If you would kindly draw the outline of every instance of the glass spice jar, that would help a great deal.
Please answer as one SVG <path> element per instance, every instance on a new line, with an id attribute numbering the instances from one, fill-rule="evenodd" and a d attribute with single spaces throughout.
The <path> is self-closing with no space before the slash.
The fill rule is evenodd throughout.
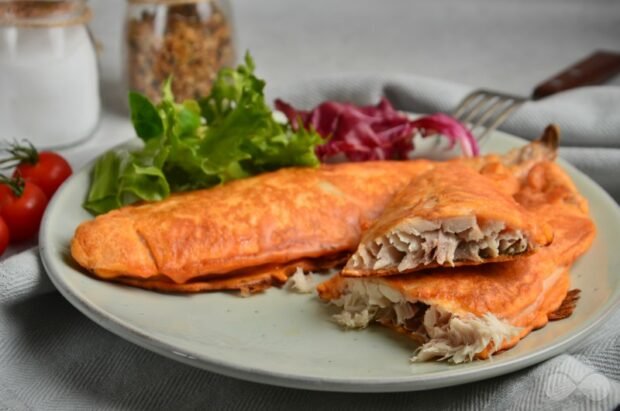
<path id="1" fill-rule="evenodd" d="M 128 0 L 125 51 L 126 72 L 129 90 L 140 92 L 154 101 L 159 101 L 163 83 L 172 76 L 172 89 L 177 101 L 199 98 L 208 94 L 219 68 L 232 66 L 235 61 L 234 38 L 229 3 L 225 0 Z"/>
<path id="2" fill-rule="evenodd" d="M 0 0 L 0 145 L 16 140 L 27 139 L 40 149 L 71 146 L 90 136 L 96 128 L 100 116 L 99 73 L 95 46 L 87 26 L 92 14 L 84 0 Z"/>

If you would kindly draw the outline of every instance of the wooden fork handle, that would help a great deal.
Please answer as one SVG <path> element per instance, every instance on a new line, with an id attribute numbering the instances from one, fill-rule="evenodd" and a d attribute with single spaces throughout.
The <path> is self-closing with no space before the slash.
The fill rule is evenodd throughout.
<path id="1" fill-rule="evenodd" d="M 611 78 L 620 72 L 620 53 L 604 51 L 597 51 L 588 57 L 576 63 L 565 70 L 555 75 L 542 83 L 535 88 L 532 94 L 532 99 L 536 100 L 559 92 L 578 87 L 587 85 L 600 84 Z"/>

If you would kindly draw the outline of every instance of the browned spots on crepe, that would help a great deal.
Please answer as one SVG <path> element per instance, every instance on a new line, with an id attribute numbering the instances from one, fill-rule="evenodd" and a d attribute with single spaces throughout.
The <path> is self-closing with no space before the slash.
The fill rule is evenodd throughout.
<path id="1" fill-rule="evenodd" d="M 574 311 L 576 307 L 578 301 L 580 297 L 581 289 L 573 289 L 568 292 L 565 298 L 562 302 L 559 308 L 553 312 L 551 312 L 548 316 L 549 321 L 555 321 L 570 317 Z"/>

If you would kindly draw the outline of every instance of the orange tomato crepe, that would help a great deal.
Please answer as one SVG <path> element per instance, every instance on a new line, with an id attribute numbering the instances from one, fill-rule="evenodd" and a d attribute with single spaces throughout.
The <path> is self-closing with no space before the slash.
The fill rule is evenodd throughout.
<path id="1" fill-rule="evenodd" d="M 548 245 L 554 237 L 551 228 L 515 201 L 513 197 L 496 186 L 497 182 L 482 175 L 476 170 L 459 163 L 453 162 L 436 166 L 431 170 L 413 179 L 406 187 L 396 194 L 378 220 L 363 235 L 359 246 L 343 270 L 344 276 L 385 275 L 404 273 L 432 267 L 469 265 L 510 260 L 535 251 L 538 247 Z"/>
<path id="2" fill-rule="evenodd" d="M 290 168 L 226 184 L 215 188 L 174 195 L 164 201 L 119 209 L 81 224 L 77 229 L 71 245 L 72 256 L 81 265 L 100 278 L 112 279 L 147 288 L 168 291 L 199 291 L 211 289 L 245 288 L 248 281 L 252 283 L 260 271 L 263 285 L 269 277 L 275 284 L 282 284 L 287 277 L 276 269 L 270 274 L 269 267 L 276 268 L 303 260 L 314 269 L 331 268 L 333 259 L 349 253 L 357 246 L 363 227 L 369 225 L 381 212 L 393 194 L 412 177 L 431 168 L 433 163 L 427 161 L 393 162 L 379 162 L 326 165 L 319 168 Z"/>
<path id="3" fill-rule="evenodd" d="M 409 335 L 422 343 L 412 360 L 419 361 L 434 359 L 447 360 L 458 363 L 478 358 L 486 358 L 494 352 L 511 347 L 533 330 L 544 326 L 551 319 L 559 319 L 571 314 L 575 295 L 571 293 L 566 305 L 559 310 L 567 295 L 570 283 L 569 270 L 574 261 L 589 248 L 595 234 L 595 227 L 588 215 L 587 203 L 578 193 L 569 177 L 553 162 L 543 162 L 532 167 L 515 197 L 528 210 L 551 226 L 555 235 L 551 245 L 541 248 L 531 255 L 520 257 L 508 262 L 455 268 L 441 268 L 396 276 L 352 278 L 339 275 L 318 286 L 319 296 L 343 309 L 335 318 L 343 326 L 354 328 L 364 327 L 374 320 Z"/>
<path id="4" fill-rule="evenodd" d="M 315 168 L 287 168 L 208 189 L 174 195 L 163 201 L 121 208 L 83 223 L 77 228 L 71 244 L 71 253 L 76 262 L 96 277 L 154 290 L 178 292 L 192 292 L 237 289 L 247 293 L 260 291 L 272 285 L 282 285 L 299 264 L 314 271 L 342 265 L 342 260 L 357 248 L 363 231 L 374 223 L 394 194 L 415 178 L 438 164 L 424 160 L 411 161 L 387 161 L 325 165 Z M 555 156 L 553 138 L 557 133 L 551 132 L 552 136 L 501 156 L 495 155 L 455 161 L 480 172 L 497 183 L 503 192 L 512 195 L 519 187 L 528 169 L 541 161 Z"/>

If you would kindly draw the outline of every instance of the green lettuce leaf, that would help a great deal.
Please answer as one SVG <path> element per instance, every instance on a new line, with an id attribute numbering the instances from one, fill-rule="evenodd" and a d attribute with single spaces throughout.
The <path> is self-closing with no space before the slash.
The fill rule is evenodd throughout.
<path id="1" fill-rule="evenodd" d="M 144 140 L 161 136 L 164 130 L 160 116 L 157 109 L 148 98 L 138 93 L 130 92 L 129 95 L 129 104 L 131 112 L 131 119 L 138 137 Z"/>
<path id="2" fill-rule="evenodd" d="M 84 207 L 95 215 L 138 201 L 157 201 L 165 198 L 172 192 L 211 187 L 219 184 L 288 166 L 317 166 L 319 162 L 315 154 L 315 147 L 324 142 L 317 133 L 302 129 L 295 131 L 288 124 L 278 124 L 264 98 L 265 82 L 254 75 L 254 63 L 250 55 L 246 54 L 244 64 L 235 69 L 227 68 L 220 70 L 209 95 L 199 101 L 189 100 L 179 103 L 174 100 L 170 79 L 163 85 L 161 102 L 156 105 L 138 93 L 129 93 L 132 122 L 138 136 L 144 143 L 143 149 L 132 151 L 115 151 L 104 154 L 95 164 L 90 189 Z"/>
<path id="3" fill-rule="evenodd" d="M 118 197 L 118 182 L 121 169 L 121 158 L 115 151 L 109 151 L 97 160 L 93 168 L 90 189 L 86 200 L 83 207 L 90 212 L 97 215 L 119 207 L 122 205 Z"/>

